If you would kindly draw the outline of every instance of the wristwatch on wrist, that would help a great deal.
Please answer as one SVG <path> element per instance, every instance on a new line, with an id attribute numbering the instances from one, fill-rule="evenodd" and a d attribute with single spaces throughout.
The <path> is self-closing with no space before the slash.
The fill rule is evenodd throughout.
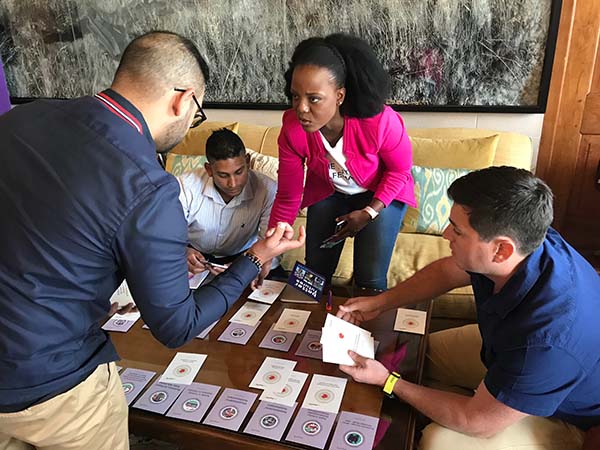
<path id="1" fill-rule="evenodd" d="M 386 381 L 383 388 L 383 392 L 388 396 L 390 397 L 394 397 L 393 389 L 396 383 L 400 378 L 401 380 L 401 375 L 396 372 L 391 372 Z"/>
<path id="2" fill-rule="evenodd" d="M 370 206 L 367 206 L 362 209 L 370 216 L 371 221 L 375 220 L 378 216 L 379 214 L 380 213 Z"/>

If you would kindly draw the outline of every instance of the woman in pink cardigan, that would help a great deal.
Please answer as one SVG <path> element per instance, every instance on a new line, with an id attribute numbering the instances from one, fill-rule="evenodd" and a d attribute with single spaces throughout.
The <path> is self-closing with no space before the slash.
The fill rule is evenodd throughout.
<path id="1" fill-rule="evenodd" d="M 293 223 L 300 208 L 308 206 L 306 252 L 306 264 L 330 282 L 339 260 L 345 238 L 354 236 L 354 282 L 357 287 L 383 290 L 387 288 L 387 273 L 396 238 L 408 205 L 415 206 L 414 185 L 411 175 L 412 157 L 411 146 L 401 117 L 384 103 L 389 91 L 389 77 L 366 42 L 347 34 L 335 34 L 322 38 L 310 38 L 297 45 L 285 75 L 287 96 L 291 99 L 292 108 L 284 113 L 282 129 L 278 140 L 279 148 L 278 189 L 270 220 L 272 225 L 280 221 Z M 324 246 L 322 242 L 333 235 L 332 242 Z M 303 173 L 306 166 L 306 181 Z"/>

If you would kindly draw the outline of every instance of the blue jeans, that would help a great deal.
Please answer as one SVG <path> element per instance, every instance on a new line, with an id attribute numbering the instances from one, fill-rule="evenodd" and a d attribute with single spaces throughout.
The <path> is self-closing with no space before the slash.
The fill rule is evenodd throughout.
<path id="1" fill-rule="evenodd" d="M 387 289 L 387 274 L 395 242 L 408 206 L 400 201 L 393 201 L 388 207 L 381 211 L 377 219 L 365 226 L 354 238 L 354 285 L 361 288 L 376 289 L 383 290 Z M 360 194 L 350 195 L 337 192 L 308 208 L 307 222 L 306 261 L 307 266 L 326 277 L 329 284 L 340 259 L 343 243 L 329 249 L 320 249 L 321 242 L 335 232 L 335 218 L 363 208 L 369 204 L 373 196 L 372 192 L 368 191 Z"/>

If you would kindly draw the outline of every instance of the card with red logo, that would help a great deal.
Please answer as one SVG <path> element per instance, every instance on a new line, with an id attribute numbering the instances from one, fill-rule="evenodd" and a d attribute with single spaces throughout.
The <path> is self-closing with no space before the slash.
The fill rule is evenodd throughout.
<path id="1" fill-rule="evenodd" d="M 324 362 L 348 365 L 354 365 L 354 362 L 348 354 L 348 350 L 351 350 L 366 358 L 374 359 L 374 339 L 370 332 L 336 317 L 328 313 L 322 332 L 320 341 L 322 345 L 322 357 Z"/>
<path id="2" fill-rule="evenodd" d="M 279 390 L 283 389 L 297 362 L 288 360 L 270 357 L 266 357 L 250 384 L 249 387 L 261 389 Z"/>
<path id="3" fill-rule="evenodd" d="M 272 330 L 294 333 L 297 334 L 301 334 L 311 312 L 309 311 L 286 308 L 283 312 Z"/>
<path id="4" fill-rule="evenodd" d="M 259 399 L 264 401 L 282 404 L 288 406 L 293 406 L 301 391 L 308 376 L 308 374 L 300 372 L 292 371 L 286 383 L 282 389 L 274 390 L 267 388 L 264 390 Z"/>
<path id="5" fill-rule="evenodd" d="M 204 354 L 199 354 L 178 352 L 169 365 L 159 380 L 164 383 L 168 383 L 188 385 L 192 383 L 196 375 L 202 366 L 208 356 Z"/>
<path id="6" fill-rule="evenodd" d="M 427 314 L 425 311 L 401 308 L 398 308 L 395 321 L 394 330 L 424 335 L 425 329 Z"/>
<path id="7" fill-rule="evenodd" d="M 229 322 L 247 325 L 254 327 L 259 322 L 261 318 L 266 312 L 270 307 L 270 305 L 253 302 L 247 302 L 230 318 Z"/>
<path id="8" fill-rule="evenodd" d="M 312 378 L 310 385 L 304 399 L 302 406 L 304 408 L 332 413 L 337 413 L 341 405 L 347 381 L 345 378 L 334 377 L 323 375 L 315 374 Z"/>

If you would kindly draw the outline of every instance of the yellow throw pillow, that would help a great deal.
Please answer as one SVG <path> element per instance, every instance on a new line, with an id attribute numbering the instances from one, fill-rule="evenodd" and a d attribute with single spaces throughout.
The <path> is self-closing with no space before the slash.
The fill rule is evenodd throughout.
<path id="1" fill-rule="evenodd" d="M 239 126 L 238 122 L 231 123 L 221 122 L 204 122 L 198 127 L 190 129 L 182 141 L 175 147 L 171 151 L 170 153 L 188 155 L 204 155 L 205 153 L 207 140 L 213 132 L 219 129 L 225 128 L 232 131 L 237 134 Z"/>
<path id="2" fill-rule="evenodd" d="M 423 167 L 462 169 L 479 169 L 491 166 L 493 163 L 500 135 L 496 134 L 488 137 L 468 139 L 434 139 L 414 137 L 410 138 L 412 145 L 414 164 Z"/>

